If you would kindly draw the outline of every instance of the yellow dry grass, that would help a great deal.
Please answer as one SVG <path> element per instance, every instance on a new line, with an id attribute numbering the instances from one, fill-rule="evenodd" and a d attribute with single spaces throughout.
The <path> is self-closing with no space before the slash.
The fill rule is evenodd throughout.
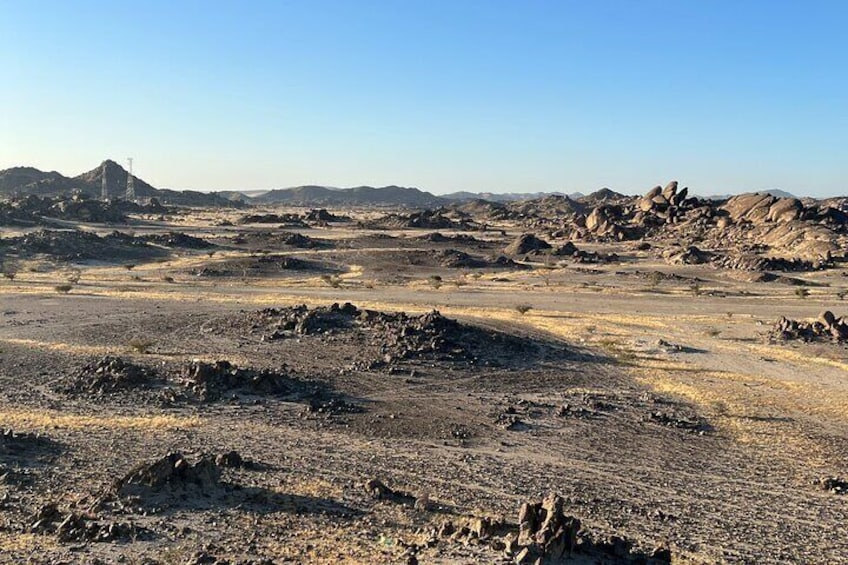
<path id="1" fill-rule="evenodd" d="M 4 531 L 0 531 L 0 562 L 6 562 L 4 557 L 13 557 L 22 559 L 23 563 L 23 557 L 30 554 L 36 550 L 43 552 L 57 549 L 59 545 L 56 539 L 52 537 L 38 534 L 24 533 L 19 533 Z"/>
<path id="2" fill-rule="evenodd" d="M 50 342 L 21 338 L 0 338 L 0 343 L 27 347 L 29 348 L 61 352 L 66 353 L 101 355 L 107 355 L 114 352 L 116 348 L 104 346 L 96 346 L 72 344 L 60 342 Z"/>
<path id="3" fill-rule="evenodd" d="M 74 430 L 91 428 L 110 429 L 146 429 L 159 430 L 182 429 L 199 426 L 202 422 L 201 418 L 196 416 L 153 415 L 145 416 L 129 416 L 115 415 L 103 416 L 72 414 L 63 411 L 42 409 L 33 409 L 29 410 L 10 408 L 0 410 L 0 425 L 18 430 L 27 430 L 67 429 Z"/>

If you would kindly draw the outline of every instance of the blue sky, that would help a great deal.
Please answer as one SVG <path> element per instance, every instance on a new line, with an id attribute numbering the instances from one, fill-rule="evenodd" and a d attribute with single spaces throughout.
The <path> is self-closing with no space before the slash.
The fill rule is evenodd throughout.
<path id="1" fill-rule="evenodd" d="M 247 189 L 313 184 L 338 186 L 399 184 L 434 191 L 587 191 L 606 186 L 625 192 L 641 192 L 675 177 L 701 194 L 779 188 L 801 195 L 848 194 L 848 2 L 723 0 L 544 1 L 401 0 L 380 2 L 318 0 L 294 2 L 0 0 L 0 168 L 24 164 L 75 175 L 90 169 L 104 159 L 134 157 L 137 174 L 160 188 Z"/>

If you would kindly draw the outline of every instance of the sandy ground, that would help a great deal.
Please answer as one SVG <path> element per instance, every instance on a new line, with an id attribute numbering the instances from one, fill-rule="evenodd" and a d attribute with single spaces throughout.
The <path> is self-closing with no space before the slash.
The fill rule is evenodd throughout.
<path id="1" fill-rule="evenodd" d="M 0 281 L 0 428 L 46 436 L 50 443 L 0 457 L 3 468 L 15 471 L 0 482 L 0 562 L 58 562 L 199 563 L 204 555 L 237 562 L 384 563 L 463 563 L 512 562 L 511 557 L 485 543 L 433 538 L 431 531 L 446 521 L 499 515 L 514 523 L 520 504 L 555 492 L 566 500 L 566 510 L 596 536 L 623 535 L 640 548 L 669 547 L 675 563 L 836 563 L 848 561 L 848 542 L 843 535 L 848 499 L 814 484 L 820 477 L 845 476 L 848 459 L 848 349 L 837 344 L 771 343 L 767 332 L 778 317 L 815 318 L 822 310 L 845 311 L 837 292 L 848 283 L 840 270 L 794 275 L 811 283 L 807 298 L 790 285 L 744 282 L 738 273 L 660 263 L 650 254 L 620 248 L 621 262 L 598 265 L 552 264 L 534 260 L 534 269 L 464 269 L 403 262 L 406 253 L 447 247 L 416 240 L 422 232 L 393 232 L 389 241 L 349 226 L 294 231 L 335 243 L 323 249 L 273 248 L 268 252 L 322 263 L 336 268 L 202 277 L 199 269 L 257 255 L 231 245 L 207 252 L 177 249 L 167 260 L 125 266 L 101 261 L 59 266 L 43 258 L 23 261 L 14 279 Z M 336 302 L 380 311 L 419 314 L 435 309 L 446 317 L 550 346 L 559 353 L 517 358 L 507 365 L 473 366 L 444 360 L 408 359 L 389 370 L 364 363 L 380 355 L 374 343 L 342 334 L 269 341 L 226 325 L 258 309 L 302 304 L 325 306 Z M 280 369 L 321 384 L 363 410 L 327 416 L 307 412 L 303 399 L 239 395 L 216 402 L 177 402 L 167 406 L 136 395 L 69 395 L 61 388 L 86 365 L 108 354 L 167 373 L 194 359 L 227 360 L 241 367 Z M 55 501 L 63 511 L 80 510 L 136 465 L 178 450 L 191 457 L 234 450 L 259 464 L 255 469 L 224 469 L 225 488 L 143 511 L 94 508 L 91 520 L 130 522 L 146 533 L 110 542 L 66 541 L 31 528 L 31 518 L 42 505 Z M 240 231 L 273 227 L 212 228 L 210 212 L 177 223 L 137 225 L 136 232 L 176 229 L 218 241 Z M 434 503 L 430 511 L 370 498 L 362 486 L 372 477 Z M 699 424 L 696 430 L 662 424 L 650 415 L 656 411 Z M 504 243 L 493 236 L 468 252 L 487 255 Z M 54 289 L 72 272 L 80 275 L 67 294 Z M 673 280 L 649 276 L 654 270 L 679 276 Z M 563 411 L 562 407 L 586 406 L 586 413 Z"/>

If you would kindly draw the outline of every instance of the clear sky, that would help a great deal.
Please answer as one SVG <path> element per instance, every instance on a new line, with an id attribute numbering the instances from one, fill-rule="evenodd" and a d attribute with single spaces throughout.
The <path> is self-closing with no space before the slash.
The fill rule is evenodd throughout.
<path id="1" fill-rule="evenodd" d="M 340 186 L 400 184 L 442 193 L 453 191 L 587 191 L 606 186 L 625 192 L 641 192 L 675 177 L 701 194 L 776 188 L 814 196 L 848 194 L 848 1 L 782 0 L 553 0 L 437 0 L 169 1 L 0 0 L 0 168 L 24 164 L 72 175 L 94 168 L 102 159 L 134 157 L 137 175 L 160 187 L 207 189 L 257 189 L 309 184 Z"/>

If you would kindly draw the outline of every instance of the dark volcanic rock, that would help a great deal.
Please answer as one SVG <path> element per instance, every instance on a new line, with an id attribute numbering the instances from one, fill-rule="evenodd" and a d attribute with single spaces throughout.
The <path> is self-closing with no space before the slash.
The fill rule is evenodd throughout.
<path id="1" fill-rule="evenodd" d="M 203 239 L 185 234 L 181 232 L 170 232 L 165 234 L 157 234 L 142 236 L 140 239 L 156 244 L 169 247 L 192 249 L 206 249 L 214 246 L 213 244 Z"/>
<path id="2" fill-rule="evenodd" d="M 113 392 L 139 388 L 147 388 L 161 380 L 157 374 L 149 368 L 127 362 L 120 358 L 107 356 L 94 363 L 88 364 L 80 370 L 69 385 L 65 387 L 65 391 L 74 394 L 108 394 Z"/>
<path id="3" fill-rule="evenodd" d="M 260 395 L 283 395 L 291 393 L 302 383 L 286 375 L 265 369 L 260 370 L 239 368 L 226 361 L 217 361 L 213 363 L 207 363 L 200 361 L 193 361 L 184 367 L 180 378 L 183 385 L 200 399 L 206 401 L 213 401 L 218 400 L 228 393 L 237 392 Z"/>
<path id="4" fill-rule="evenodd" d="M 503 250 L 505 254 L 511 256 L 524 255 L 535 252 L 549 250 L 553 247 L 547 242 L 530 233 L 526 233 L 521 235 Z"/>

